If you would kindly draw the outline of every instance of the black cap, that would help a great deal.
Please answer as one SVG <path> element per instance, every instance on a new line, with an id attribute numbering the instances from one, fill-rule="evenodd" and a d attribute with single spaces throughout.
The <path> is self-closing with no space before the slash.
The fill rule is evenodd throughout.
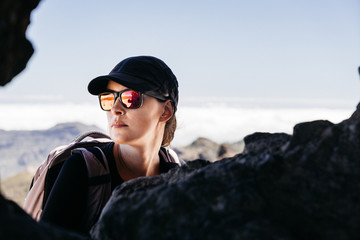
<path id="1" fill-rule="evenodd" d="M 178 100 L 178 83 L 176 77 L 168 66 L 161 60 L 152 56 L 137 56 L 133 57 L 130 57 L 123 60 L 118 64 L 114 68 L 108 75 L 100 76 L 90 81 L 88 86 L 88 90 L 91 94 L 96 95 L 108 91 L 107 87 L 109 80 L 111 80 L 131 89 L 152 96 L 161 96 L 173 101 L 174 107 L 176 112 Z"/>

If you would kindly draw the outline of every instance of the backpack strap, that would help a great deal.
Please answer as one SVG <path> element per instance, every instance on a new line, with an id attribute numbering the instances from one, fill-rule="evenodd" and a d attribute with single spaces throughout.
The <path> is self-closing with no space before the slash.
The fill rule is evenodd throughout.
<path id="1" fill-rule="evenodd" d="M 96 139 L 109 139 L 111 138 L 107 135 L 101 132 L 95 131 L 90 131 L 92 132 L 87 132 L 80 135 L 76 137 L 73 141 L 74 142 L 80 142 L 84 140 L 84 139 L 88 137 Z"/>
<path id="2" fill-rule="evenodd" d="M 82 155 L 85 161 L 87 167 L 88 175 L 88 192 L 86 212 L 83 219 L 84 226 L 92 226 L 98 218 L 103 208 L 111 195 L 111 177 L 107 159 L 104 153 L 99 147 L 94 147 L 100 152 L 103 161 L 99 160 L 92 152 L 85 148 L 78 148 L 72 151 L 72 153 L 78 153 Z"/>
<path id="3" fill-rule="evenodd" d="M 165 161 L 170 162 L 176 163 L 181 166 L 182 164 L 183 166 L 186 162 L 180 158 L 178 156 L 175 151 L 168 147 L 161 147 L 160 149 L 160 153 Z"/>

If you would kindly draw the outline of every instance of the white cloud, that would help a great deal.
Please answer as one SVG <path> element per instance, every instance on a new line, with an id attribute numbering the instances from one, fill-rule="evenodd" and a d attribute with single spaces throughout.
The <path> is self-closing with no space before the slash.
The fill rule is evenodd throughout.
<path id="1" fill-rule="evenodd" d="M 286 108 L 244 108 L 222 107 L 212 107 L 200 108 L 184 107 L 179 109 L 178 116 L 179 127 L 176 134 L 175 144 L 183 145 L 188 143 L 197 137 L 207 137 L 215 141 L 220 142 L 230 141 L 231 142 L 240 140 L 247 135 L 256 132 L 279 132 L 292 133 L 294 125 L 301 122 L 324 119 L 337 123 L 349 117 L 355 109 L 349 109 L 307 108 L 298 108 L 294 109 Z"/>
<path id="2" fill-rule="evenodd" d="M 241 140 L 244 136 L 256 132 L 281 132 L 292 133 L 293 126 L 300 122 L 324 119 L 337 123 L 349 117 L 355 109 L 350 107 L 333 109 L 320 107 L 314 108 L 252 108 L 250 107 L 244 108 L 224 106 L 216 106 L 201 107 L 192 107 L 184 106 L 180 107 L 177 113 L 178 127 L 173 144 L 173 146 L 182 146 L 190 143 L 198 137 L 206 137 L 218 142 L 232 142 Z M 105 113 L 100 110 L 97 105 L 91 104 L 80 104 L 78 105 L 70 104 L 0 104 L 0 110 L 1 114 L 0 123 L 0 129 L 11 130 L 23 130 L 46 129 L 51 127 L 58 123 L 64 122 L 77 121 L 87 124 L 94 124 L 106 131 L 106 120 Z"/>

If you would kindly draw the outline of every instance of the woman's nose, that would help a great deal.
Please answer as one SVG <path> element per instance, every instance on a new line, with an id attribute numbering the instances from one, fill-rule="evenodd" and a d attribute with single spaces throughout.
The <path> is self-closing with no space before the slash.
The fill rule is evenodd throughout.
<path id="1" fill-rule="evenodd" d="M 111 109 L 111 112 L 115 115 L 121 115 L 125 113 L 125 109 L 122 103 L 121 103 L 119 98 L 116 98 L 114 104 Z"/>

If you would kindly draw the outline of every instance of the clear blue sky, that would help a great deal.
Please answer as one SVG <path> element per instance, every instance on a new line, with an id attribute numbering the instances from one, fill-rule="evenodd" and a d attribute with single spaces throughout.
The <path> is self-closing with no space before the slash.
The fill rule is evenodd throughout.
<path id="1" fill-rule="evenodd" d="M 354 105 L 360 100 L 360 82 L 357 69 L 360 64 L 360 1 L 356 0 L 232 0 L 157 0 L 111 1 L 79 0 L 73 1 L 43 0 L 32 14 L 32 21 L 27 34 L 35 48 L 35 53 L 29 63 L 28 68 L 3 89 L 0 89 L 0 101 L 5 102 L 4 98 L 11 95 L 29 102 L 33 99 L 73 100 L 80 99 L 86 101 L 94 99 L 86 92 L 87 83 L 96 76 L 108 73 L 120 60 L 133 55 L 153 55 L 165 60 L 177 76 L 180 84 L 181 101 L 195 97 L 228 97 L 270 99 L 276 98 L 291 99 L 317 99 L 347 100 L 354 101 Z"/>

